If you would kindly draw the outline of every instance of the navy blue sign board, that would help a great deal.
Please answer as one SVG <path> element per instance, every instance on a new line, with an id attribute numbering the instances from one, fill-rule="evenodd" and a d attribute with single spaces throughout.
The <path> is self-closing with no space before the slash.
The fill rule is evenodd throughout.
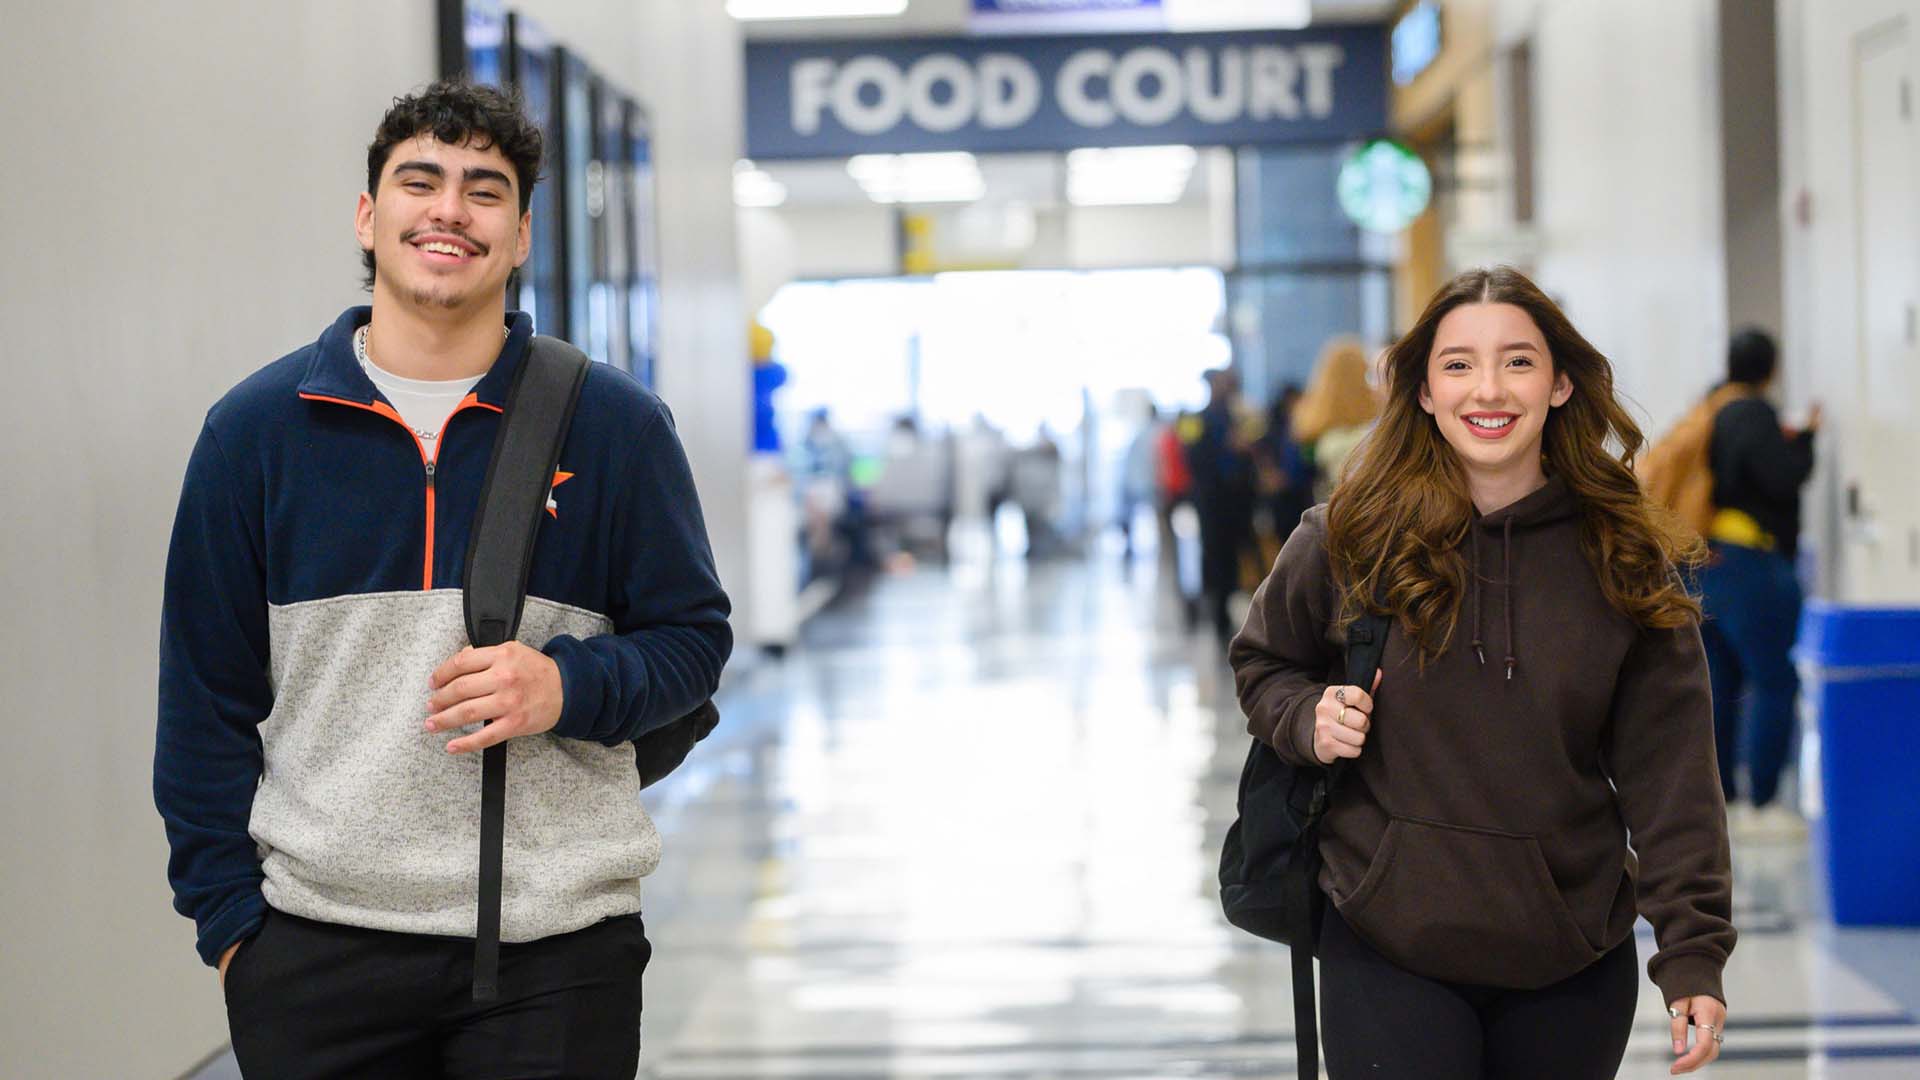
<path id="1" fill-rule="evenodd" d="M 1387 126 L 1389 80 L 1384 26 L 1343 25 L 1311 30 L 1183 34 L 1126 34 L 1038 37 L 752 42 L 747 43 L 747 156 L 759 159 L 838 157 L 877 152 L 1024 151 L 1163 144 L 1238 145 L 1335 142 L 1380 134 Z"/>

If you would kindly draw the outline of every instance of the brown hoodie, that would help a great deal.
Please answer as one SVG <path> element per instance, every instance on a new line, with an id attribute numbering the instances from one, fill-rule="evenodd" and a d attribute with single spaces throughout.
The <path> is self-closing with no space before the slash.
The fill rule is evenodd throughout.
<path id="1" fill-rule="evenodd" d="M 1630 936 L 1637 911 L 1649 917 L 1660 945 L 1647 970 L 1667 1001 L 1702 993 L 1724 1000 L 1721 972 L 1737 937 L 1731 922 L 1730 853 L 1715 755 L 1707 671 L 1698 627 L 1642 629 L 1610 605 L 1579 546 L 1577 501 L 1557 478 L 1534 494 L 1474 522 L 1467 547 L 1472 576 L 1451 647 L 1421 670 L 1414 647 L 1397 622 L 1387 638 L 1373 721 L 1363 751 L 1337 788 L 1322 829 L 1322 888 L 1353 928 L 1388 959 L 1427 978 L 1481 985 L 1536 989 L 1574 974 Z M 1308 512 L 1279 555 L 1229 653 L 1249 730 L 1295 764 L 1313 764 L 1314 706 L 1343 670 L 1343 644 L 1329 626 L 1337 601 L 1330 573 L 1324 504 Z"/>

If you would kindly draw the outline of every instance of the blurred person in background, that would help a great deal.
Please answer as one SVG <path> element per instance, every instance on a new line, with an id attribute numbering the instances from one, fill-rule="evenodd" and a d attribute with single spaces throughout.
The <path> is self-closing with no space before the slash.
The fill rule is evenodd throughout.
<path id="1" fill-rule="evenodd" d="M 1714 415 L 1708 452 L 1714 511 L 1706 530 L 1712 557 L 1698 577 L 1707 619 L 1703 628 L 1712 675 L 1720 774 L 1725 796 L 1734 807 L 1733 822 L 1743 833 L 1798 834 L 1805 827 L 1793 810 L 1776 802 L 1780 779 L 1793 743 L 1798 676 L 1791 657 L 1803 600 L 1794 565 L 1799 540 L 1801 489 L 1812 473 L 1820 409 L 1815 405 L 1804 430 L 1786 430 L 1765 395 L 1778 367 L 1774 340 L 1758 329 L 1745 329 L 1730 339 L 1726 384 L 1714 394 L 1730 396 Z M 1745 762 L 1748 806 L 1737 805 L 1736 762 Z"/>
<path id="2" fill-rule="evenodd" d="M 1181 411 L 1159 425 L 1155 439 L 1155 478 L 1158 500 L 1156 508 L 1160 546 L 1157 564 L 1161 578 L 1172 585 L 1174 594 L 1182 601 L 1184 628 L 1190 632 L 1198 626 L 1199 598 L 1197 573 L 1189 575 L 1184 572 L 1185 560 L 1181 550 L 1181 537 L 1176 525 L 1179 516 L 1192 510 L 1192 476 L 1181 435 L 1182 428 L 1195 421 L 1192 412 Z"/>
<path id="3" fill-rule="evenodd" d="M 1701 542 L 1648 501 L 1627 464 L 1643 439 L 1615 394 L 1611 365 L 1528 279 L 1506 267 L 1465 272 L 1446 284 L 1391 352 L 1384 417 L 1330 501 L 1305 515 L 1260 591 L 1229 654 L 1250 732 L 1297 768 L 1336 768 L 1318 833 L 1326 907 L 1317 947 L 1328 1072 L 1336 1080 L 1611 1080 L 1624 1057 L 1639 999 L 1634 924 L 1645 914 L 1658 942 L 1646 970 L 1668 1008 L 1675 1074 L 1694 1071 L 1717 1058 L 1726 1022 L 1722 971 L 1733 947 L 1730 852 L 1715 756 L 1709 681 L 1697 606 L 1674 569 L 1702 558 Z M 1382 662 L 1368 685 L 1338 685 L 1347 629 L 1362 611 L 1390 615 Z"/>
<path id="4" fill-rule="evenodd" d="M 1358 339 L 1343 336 L 1328 341 L 1319 357 L 1307 388 L 1295 406 L 1291 420 L 1292 439 L 1307 451 L 1315 471 L 1314 501 L 1326 501 L 1342 476 L 1348 457 L 1368 432 L 1380 411 L 1380 399 L 1368 380 L 1368 358 Z"/>
<path id="5" fill-rule="evenodd" d="M 1120 495 L 1117 522 L 1123 538 L 1123 560 L 1130 567 L 1135 551 L 1134 525 L 1140 509 L 1144 507 L 1157 506 L 1159 501 L 1157 480 L 1156 447 L 1161 425 L 1157 407 L 1149 401 L 1145 406 L 1142 424 L 1123 455 L 1119 481 Z"/>
<path id="6" fill-rule="evenodd" d="M 827 478 L 844 483 L 850 482 L 852 455 L 846 439 L 834 428 L 829 411 L 825 408 L 817 408 L 812 412 L 801 446 L 807 474 L 813 476 Z"/>
<path id="7" fill-rule="evenodd" d="M 1183 430 L 1188 465 L 1192 476 L 1192 497 L 1199 521 L 1201 556 L 1201 602 L 1210 625 L 1222 645 L 1233 635 L 1228 600 L 1241 585 L 1242 558 L 1256 548 L 1253 526 L 1255 490 L 1250 438 L 1238 412 L 1239 378 L 1229 369 L 1207 372 L 1209 401 Z"/>
<path id="8" fill-rule="evenodd" d="M 866 493 L 866 512 L 875 535 L 876 546 L 886 549 L 882 558 L 898 568 L 910 567 L 919 555 L 945 560 L 953 510 L 953 441 L 947 437 L 925 438 L 915 417 L 904 414 L 896 418 L 884 443 L 884 458 L 878 475 Z"/>
<path id="9" fill-rule="evenodd" d="M 1033 442 L 1014 453 L 1010 471 L 1011 498 L 1021 511 L 1027 536 L 1026 558 L 1035 560 L 1050 558 L 1060 553 L 1064 544 L 1060 531 L 1060 515 L 1063 501 L 1062 453 L 1049 428 L 1043 422 L 1036 433 Z"/>
<path id="10" fill-rule="evenodd" d="M 976 523 L 990 522 L 999 499 L 1004 498 L 1010 453 L 1005 437 L 983 414 L 976 413 L 969 426 L 957 435 L 954 468 L 954 511 L 956 519 Z"/>
<path id="11" fill-rule="evenodd" d="M 1267 533 L 1262 553 L 1263 570 L 1282 547 L 1306 510 L 1313 505 L 1314 471 L 1307 455 L 1292 436 L 1291 417 L 1303 392 L 1296 384 L 1285 385 L 1268 410 L 1265 430 L 1253 446 L 1259 489 L 1262 499 Z"/>
<path id="12" fill-rule="evenodd" d="M 165 572 L 153 789 L 171 850 L 168 872 L 177 910 L 195 920 L 199 956 L 220 972 L 235 1057 L 245 1076 L 272 1078 L 554 1075 L 628 1080 L 638 1067 L 642 974 L 651 952 L 641 920 L 641 881 L 660 861 L 660 837 L 642 805 L 632 739 L 689 713 L 712 695 L 731 645 L 728 616 L 687 461 L 665 404 L 623 371 L 601 363 L 588 366 L 531 563 L 518 641 L 467 648 L 461 575 L 502 415 L 532 339 L 532 318 L 505 308 L 510 276 L 527 258 L 543 139 L 516 101 L 491 88 L 439 82 L 393 103 L 371 143 L 356 218 L 372 306 L 349 308 L 314 342 L 251 375 L 210 409 L 187 467 Z M 483 1002 L 475 973 L 481 749 L 510 745 L 508 851 L 501 908 L 498 997 Z"/>
<path id="13" fill-rule="evenodd" d="M 800 443 L 801 479 L 798 485 L 807 558 L 803 585 L 821 577 L 831 578 L 873 568 L 873 555 L 866 522 L 864 494 L 853 484 L 853 453 L 845 438 L 834 426 L 827 408 L 812 411 L 807 429 Z"/>

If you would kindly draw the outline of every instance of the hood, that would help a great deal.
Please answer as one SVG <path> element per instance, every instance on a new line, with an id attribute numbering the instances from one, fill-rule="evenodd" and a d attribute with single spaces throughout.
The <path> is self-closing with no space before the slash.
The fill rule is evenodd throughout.
<path id="1" fill-rule="evenodd" d="M 1543 487 L 1517 501 L 1490 514 L 1476 514 L 1468 533 L 1472 647 L 1482 666 L 1486 663 L 1483 623 L 1483 594 L 1488 583 L 1503 590 L 1504 638 L 1503 668 L 1505 680 L 1511 680 L 1519 664 L 1513 632 L 1513 608 L 1512 539 L 1514 531 L 1550 525 L 1572 518 L 1577 511 L 1577 502 L 1563 479 L 1551 476 Z M 1484 532 L 1490 539 L 1498 534 L 1501 546 L 1500 577 L 1490 580 L 1482 569 L 1480 548 Z"/>

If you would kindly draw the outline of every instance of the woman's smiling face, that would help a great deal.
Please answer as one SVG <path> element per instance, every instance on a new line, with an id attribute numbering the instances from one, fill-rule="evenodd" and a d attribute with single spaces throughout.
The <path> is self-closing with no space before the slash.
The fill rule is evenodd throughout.
<path id="1" fill-rule="evenodd" d="M 1574 390 L 1566 374 L 1556 374 L 1546 341 L 1529 315 L 1519 306 L 1501 303 L 1474 303 L 1453 308 L 1437 325 L 1419 398 L 1422 408 L 1433 416 L 1440 431 L 1470 473 L 1484 478 L 1509 477 L 1518 472 L 1538 471 L 1545 422 L 1552 407 L 1565 403 Z"/>

